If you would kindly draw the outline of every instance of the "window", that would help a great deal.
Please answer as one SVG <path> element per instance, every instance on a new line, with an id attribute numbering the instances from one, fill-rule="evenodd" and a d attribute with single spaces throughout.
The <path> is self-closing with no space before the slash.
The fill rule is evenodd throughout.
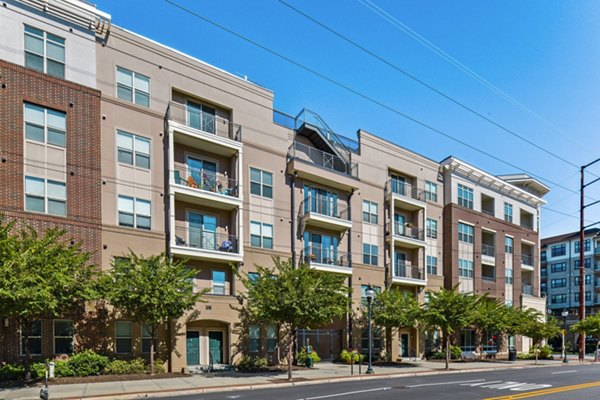
<path id="1" fill-rule="evenodd" d="M 585 239 L 584 242 L 584 252 L 589 252 L 591 244 L 590 239 Z M 579 253 L 580 251 L 580 241 L 576 241 L 574 244 L 574 251 L 575 253 Z"/>
<path id="2" fill-rule="evenodd" d="M 252 221 L 251 220 L 250 238 L 250 242 L 251 246 L 255 247 L 259 247 L 271 249 L 273 248 L 273 225 Z"/>
<path id="3" fill-rule="evenodd" d="M 150 95 L 150 78 L 121 67 L 117 67 L 117 97 L 119 98 L 142 106 L 149 107 Z"/>
<path id="4" fill-rule="evenodd" d="M 585 302 L 590 302 L 591 300 L 591 293 L 590 291 L 586 291 L 585 294 Z M 578 303 L 579 301 L 580 292 L 574 292 L 574 302 Z M 587 315 L 587 310 L 586 313 Z"/>
<path id="5" fill-rule="evenodd" d="M 437 202 L 438 198 L 437 188 L 437 184 L 426 180 L 425 185 L 425 200 L 433 202 Z"/>
<path id="6" fill-rule="evenodd" d="M 459 264 L 459 276 L 463 277 L 472 278 L 473 276 L 473 261 L 459 258 L 458 262 Z"/>
<path id="7" fill-rule="evenodd" d="M 468 208 L 473 209 L 473 189 L 468 187 L 461 184 L 458 184 L 458 205 Z"/>
<path id="8" fill-rule="evenodd" d="M 65 183 L 29 176 L 25 176 L 25 210 L 30 211 L 62 216 L 66 216 L 66 187 Z"/>
<path id="9" fill-rule="evenodd" d="M 552 279 L 551 282 L 551 288 L 555 288 L 566 287 L 566 278 L 559 278 L 557 279 Z"/>
<path id="10" fill-rule="evenodd" d="M 590 285 L 591 283 L 591 275 L 585 275 L 585 285 Z M 579 276 L 575 276 L 574 279 L 574 284 L 577 286 L 579 286 L 580 277 Z"/>
<path id="11" fill-rule="evenodd" d="M 142 325 L 141 328 L 141 335 L 142 353 L 150 353 L 151 347 L 151 329 L 150 327 L 146 325 Z M 156 352 L 156 339 L 155 337 L 154 346 Z"/>
<path id="12" fill-rule="evenodd" d="M 591 258 L 585 258 L 584 261 L 584 268 L 591 268 Z M 579 268 L 580 266 L 580 261 L 579 259 L 575 259 L 574 262 L 574 266 L 575 268 Z"/>
<path id="13" fill-rule="evenodd" d="M 426 258 L 426 262 L 427 272 L 428 274 L 437 275 L 437 257 L 428 255 Z"/>
<path id="14" fill-rule="evenodd" d="M 73 351 L 73 321 L 69 320 L 54 320 L 54 354 L 71 354 Z"/>
<path id="15" fill-rule="evenodd" d="M 248 348 L 249 352 L 258 352 L 260 349 L 260 326 L 258 325 L 249 325 L 248 342 Z"/>
<path id="16" fill-rule="evenodd" d="M 115 324 L 115 349 L 116 353 L 132 353 L 132 323 L 128 321 L 117 321 Z"/>
<path id="17" fill-rule="evenodd" d="M 266 342 L 267 346 L 267 352 L 273 352 L 276 350 L 277 344 L 277 331 L 276 326 L 272 325 L 268 325 L 266 328 L 266 332 L 267 338 Z"/>
<path id="18" fill-rule="evenodd" d="M 65 39 L 39 29 L 26 25 L 25 24 L 24 31 L 25 67 L 41 72 L 61 78 L 65 78 Z"/>
<path id="19" fill-rule="evenodd" d="M 42 355 L 42 320 L 34 320 L 31 325 L 30 330 L 28 341 L 29 343 L 29 351 L 30 355 Z M 22 330 L 20 330 L 21 338 L 21 355 L 24 355 L 26 345 L 24 335 Z"/>
<path id="20" fill-rule="evenodd" d="M 547 260 L 547 255 L 546 250 L 542 250 L 544 251 L 541 251 L 541 256 L 540 254 L 541 260 L 541 262 L 546 262 Z"/>
<path id="21" fill-rule="evenodd" d="M 509 236 L 505 237 L 505 253 L 509 254 L 513 254 L 514 244 L 514 239 L 511 237 L 507 237 Z"/>
<path id="22" fill-rule="evenodd" d="M 368 303 L 368 301 L 366 295 L 366 291 L 368 287 L 368 285 L 361 285 L 361 304 L 366 306 Z M 375 296 L 376 296 L 381 293 L 381 287 L 379 286 L 372 286 L 373 291 L 375 292 Z"/>
<path id="23" fill-rule="evenodd" d="M 363 244 L 363 263 L 369 265 L 377 266 L 378 264 L 378 247 L 379 246 L 370 244 L 364 243 Z"/>
<path id="24" fill-rule="evenodd" d="M 248 279 L 252 282 L 256 281 L 259 277 L 259 274 L 256 272 L 248 272 Z"/>
<path id="25" fill-rule="evenodd" d="M 551 264 L 551 273 L 562 272 L 566 271 L 566 262 L 562 262 L 560 263 L 555 263 Z"/>
<path id="26" fill-rule="evenodd" d="M 427 237 L 436 239 L 437 237 L 438 227 L 437 220 L 428 218 L 426 221 L 426 233 Z"/>
<path id="27" fill-rule="evenodd" d="M 504 270 L 506 271 L 505 272 L 506 278 L 505 276 L 506 282 L 506 284 L 513 284 L 514 281 L 513 270 L 508 268 Z"/>
<path id="28" fill-rule="evenodd" d="M 24 103 L 24 107 L 25 139 L 62 147 L 66 147 L 66 113 L 28 103 Z"/>
<path id="29" fill-rule="evenodd" d="M 512 223 L 513 221 L 513 208 L 512 204 L 506 203 L 504 203 L 504 220 L 507 222 Z"/>
<path id="30" fill-rule="evenodd" d="M 151 202 L 149 201 L 126 196 L 118 195 L 118 202 L 119 226 L 134 227 L 140 229 L 151 230 Z"/>
<path id="31" fill-rule="evenodd" d="M 551 248 L 551 256 L 553 257 L 564 256 L 566 253 L 566 244 L 561 244 L 557 245 L 553 245 Z"/>
<path id="32" fill-rule="evenodd" d="M 366 200 L 364 200 L 363 203 L 363 221 L 375 224 L 379 223 L 378 222 L 378 204 L 374 202 Z"/>
<path id="33" fill-rule="evenodd" d="M 138 167 L 148 169 L 150 168 L 150 140 L 143 137 L 132 134 L 122 131 L 117 131 L 117 140 L 118 162 L 123 164 L 134 165 L 134 164 Z"/>
<path id="34" fill-rule="evenodd" d="M 272 173 L 253 168 L 250 168 L 250 184 L 251 194 L 252 194 L 268 198 L 273 198 L 273 180 Z"/>
<path id="35" fill-rule="evenodd" d="M 193 128 L 209 133 L 215 134 L 215 128 L 216 112 L 215 108 L 195 102 L 188 101 L 187 106 L 187 125 Z"/>
<path id="36" fill-rule="evenodd" d="M 458 228 L 458 237 L 459 241 L 462 241 L 468 243 L 473 243 L 474 229 L 474 227 L 463 223 L 459 223 Z"/>
<path id="37" fill-rule="evenodd" d="M 462 351 L 466 352 L 470 352 L 475 351 L 476 339 L 475 331 L 473 330 L 464 330 L 462 331 L 461 332 L 461 343 L 460 347 Z"/>
<path id="38" fill-rule="evenodd" d="M 212 272 L 212 294 L 219 295 L 226 295 L 226 275 L 224 271 L 214 270 Z"/>

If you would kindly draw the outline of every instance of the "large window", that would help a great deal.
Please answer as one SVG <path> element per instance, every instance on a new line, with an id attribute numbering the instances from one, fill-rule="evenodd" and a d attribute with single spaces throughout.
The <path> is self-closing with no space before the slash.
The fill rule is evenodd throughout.
<path id="1" fill-rule="evenodd" d="M 555 245 L 551 246 L 551 256 L 553 257 L 564 256 L 566 253 L 566 244 L 558 244 L 560 245 Z"/>
<path id="2" fill-rule="evenodd" d="M 277 339 L 277 329 L 275 325 L 268 325 L 266 328 L 266 332 L 267 338 L 266 342 L 267 346 L 267 352 L 274 352 L 276 349 L 278 340 Z"/>
<path id="3" fill-rule="evenodd" d="M 252 194 L 268 198 L 273 198 L 273 177 L 272 173 L 264 171 L 254 168 L 250 168 L 250 190 Z"/>
<path id="4" fill-rule="evenodd" d="M 40 72 L 61 78 L 65 78 L 65 39 L 39 29 L 26 25 L 24 26 L 24 32 L 25 66 Z"/>
<path id="5" fill-rule="evenodd" d="M 212 270 L 212 294 L 221 295 L 226 295 L 226 272 L 218 270 Z"/>
<path id="6" fill-rule="evenodd" d="M 514 244 L 514 239 L 511 237 L 507 237 L 509 236 L 505 237 L 505 253 L 509 254 L 513 254 Z"/>
<path id="7" fill-rule="evenodd" d="M 369 265 L 377 266 L 378 264 L 378 247 L 379 246 L 366 243 L 363 243 L 363 263 Z"/>
<path id="8" fill-rule="evenodd" d="M 474 231 L 474 227 L 470 225 L 462 223 L 459 223 L 458 228 L 458 237 L 459 241 L 460 241 L 468 243 L 473 243 Z"/>
<path id="9" fill-rule="evenodd" d="M 514 280 L 513 273 L 513 269 L 509 268 L 506 268 L 505 270 L 506 280 L 506 284 L 513 284 Z"/>
<path id="10" fill-rule="evenodd" d="M 62 216 L 66 216 L 66 183 L 43 179 L 37 177 L 25 176 L 25 210 L 29 211 Z"/>
<path id="11" fill-rule="evenodd" d="M 437 220 L 428 218 L 426 221 L 426 233 L 427 237 L 432 238 L 437 238 L 438 229 L 438 225 Z"/>
<path id="12" fill-rule="evenodd" d="M 29 351 L 30 355 L 42 355 L 42 324 L 41 320 L 34 320 L 30 326 L 29 341 Z M 21 336 L 21 355 L 24 355 L 25 351 L 25 345 L 26 345 L 23 331 L 21 328 L 20 332 Z"/>
<path id="13" fill-rule="evenodd" d="M 363 200 L 363 221 L 375 224 L 379 223 L 378 222 L 378 204 L 374 202 L 366 200 Z"/>
<path id="14" fill-rule="evenodd" d="M 248 338 L 248 351 L 251 352 L 258 352 L 260 349 L 260 325 L 249 325 Z"/>
<path id="15" fill-rule="evenodd" d="M 559 294 L 551 295 L 551 303 L 554 304 L 566 303 L 567 299 L 567 294 L 563 293 L 564 294 Z"/>
<path id="16" fill-rule="evenodd" d="M 561 262 L 559 263 L 555 263 L 551 264 L 551 273 L 563 272 L 566 271 L 566 262 Z"/>
<path id="17" fill-rule="evenodd" d="M 151 202 L 149 201 L 126 196 L 119 195 L 118 200 L 119 226 L 132 227 L 140 229 L 151 230 Z"/>
<path id="18" fill-rule="evenodd" d="M 473 276 L 474 266 L 473 261 L 459 258 L 458 262 L 459 268 L 459 276 L 463 277 L 472 278 Z"/>
<path id="19" fill-rule="evenodd" d="M 270 224 L 260 223 L 262 222 L 251 221 L 250 238 L 250 242 L 251 246 L 255 247 L 259 247 L 271 249 L 273 248 L 273 226 Z"/>
<path id="20" fill-rule="evenodd" d="M 590 302 L 591 300 L 591 293 L 590 291 L 586 291 L 585 294 L 585 302 Z M 575 303 L 579 303 L 579 299 L 580 293 L 578 290 L 578 292 L 574 292 L 574 301 Z"/>
<path id="21" fill-rule="evenodd" d="M 585 275 L 585 285 L 590 285 L 591 283 L 591 275 Z M 574 279 L 574 284 L 577 286 L 579 286 L 580 277 L 579 276 L 575 276 Z"/>
<path id="22" fill-rule="evenodd" d="M 462 351 L 468 352 L 475 351 L 476 343 L 476 338 L 475 331 L 473 330 L 464 330 L 462 331 L 461 332 L 461 344 L 460 346 Z"/>
<path id="23" fill-rule="evenodd" d="M 146 325 L 142 325 L 141 328 L 141 335 L 142 353 L 150 353 L 152 340 L 150 327 Z M 156 352 L 156 337 L 155 339 L 154 346 Z"/>
<path id="24" fill-rule="evenodd" d="M 117 131 L 118 162 L 123 164 L 134 165 L 134 164 L 138 167 L 148 169 L 150 168 L 150 140 L 146 138 L 122 131 Z"/>
<path id="25" fill-rule="evenodd" d="M 473 209 L 473 189 L 468 187 L 461 184 L 458 184 L 458 205 L 468 208 Z"/>
<path id="26" fill-rule="evenodd" d="M 585 258 L 584 261 L 584 268 L 591 268 L 591 258 Z M 574 261 L 574 266 L 575 268 L 579 268 L 580 266 L 580 259 L 578 258 L 577 257 Z"/>
<path id="27" fill-rule="evenodd" d="M 426 180 L 425 185 L 425 200 L 433 202 L 437 202 L 438 198 L 438 188 L 437 184 Z"/>
<path id="28" fill-rule="evenodd" d="M 437 257 L 427 255 L 426 260 L 427 273 L 433 275 L 437 275 L 437 265 L 438 261 Z"/>
<path id="29" fill-rule="evenodd" d="M 566 282 L 567 284 L 566 278 L 558 278 L 556 279 L 552 279 L 551 282 L 551 288 L 567 287 L 566 286 Z"/>
<path id="30" fill-rule="evenodd" d="M 513 221 L 513 208 L 512 204 L 506 203 L 504 203 L 504 220 L 507 222 L 512 223 Z"/>
<path id="31" fill-rule="evenodd" d="M 150 78 L 146 76 L 139 74 L 121 67 L 117 67 L 117 94 L 118 98 L 143 106 L 149 107 L 150 97 Z"/>
<path id="32" fill-rule="evenodd" d="M 39 106 L 29 103 L 24 103 L 24 121 L 25 139 L 62 147 L 66 147 L 66 113 Z"/>
<path id="33" fill-rule="evenodd" d="M 584 252 L 589 252 L 591 247 L 591 243 L 590 239 L 585 239 L 584 242 Z M 574 251 L 575 253 L 579 253 L 580 251 L 580 241 L 576 241 L 574 244 Z"/>
<path id="34" fill-rule="evenodd" d="M 54 320 L 54 354 L 71 354 L 73 351 L 73 321 L 69 320 Z"/>
<path id="35" fill-rule="evenodd" d="M 116 321 L 115 326 L 115 349 L 116 353 L 132 353 L 132 323 L 129 321 Z"/>

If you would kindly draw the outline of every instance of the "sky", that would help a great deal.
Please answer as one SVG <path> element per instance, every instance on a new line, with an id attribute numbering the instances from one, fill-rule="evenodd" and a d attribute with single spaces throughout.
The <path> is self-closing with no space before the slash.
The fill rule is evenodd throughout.
<path id="1" fill-rule="evenodd" d="M 305 107 L 317 112 L 335 132 L 355 138 L 357 129 L 363 129 L 437 161 L 453 155 L 494 175 L 523 172 L 534 176 L 551 188 L 541 215 L 541 232 L 543 237 L 579 230 L 579 203 L 580 167 L 600 158 L 600 23 L 600 2 L 593 0 L 569 1 L 547 0 L 453 0 L 253 0 L 95 0 L 98 8 L 112 15 L 113 23 L 181 51 L 272 90 L 275 94 L 275 109 L 294 115 Z M 202 19 L 207 19 L 341 84 L 348 90 L 301 68 Z M 376 55 L 378 59 L 361 50 L 287 6 L 284 2 Z M 586 188 L 586 205 L 600 198 L 600 181 Z M 599 204 L 586 208 L 586 225 L 600 221 Z M 600 176 L 599 162 L 586 169 L 586 183 Z M 398 71 L 404 71 L 440 93 L 435 92 Z M 448 62 L 447 54 L 459 63 Z M 517 134 L 535 145 L 519 140 Z M 455 103 L 468 107 L 480 116 Z"/>

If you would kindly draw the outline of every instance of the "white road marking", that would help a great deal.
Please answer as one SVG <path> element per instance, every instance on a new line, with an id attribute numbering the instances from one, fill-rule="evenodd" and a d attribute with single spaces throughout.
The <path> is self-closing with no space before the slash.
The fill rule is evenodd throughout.
<path id="1" fill-rule="evenodd" d="M 345 396 L 355 394 L 366 393 L 370 392 L 381 391 L 389 390 L 392 388 L 390 387 L 382 387 L 384 388 L 379 388 L 362 390 L 349 392 L 339 393 L 333 394 L 314 397 L 310 397 L 299 399 L 297 400 L 315 400 L 328 398 Z"/>
<path id="2" fill-rule="evenodd" d="M 557 374 L 574 373 L 578 371 L 576 370 L 568 370 L 570 371 L 565 371 L 553 372 L 550 374 Z"/>
<path id="3" fill-rule="evenodd" d="M 496 381 L 489 381 L 481 380 L 480 382 L 476 383 L 464 383 L 460 385 L 463 386 L 469 386 L 473 387 L 482 385 L 486 385 L 490 384 L 504 382 L 500 380 Z"/>
<path id="4" fill-rule="evenodd" d="M 476 380 L 458 381 L 442 382 L 438 383 L 422 384 L 406 386 L 408 388 L 422 387 L 431 386 L 443 385 L 458 384 L 465 384 L 473 382 L 478 382 L 485 383 L 485 379 L 480 379 Z"/>

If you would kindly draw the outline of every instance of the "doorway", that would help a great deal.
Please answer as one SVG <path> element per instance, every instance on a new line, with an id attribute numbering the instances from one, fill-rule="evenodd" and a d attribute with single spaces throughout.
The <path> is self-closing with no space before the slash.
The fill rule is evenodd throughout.
<path id="1" fill-rule="evenodd" d="M 223 331 L 209 331 L 208 334 L 209 340 L 209 344 L 210 364 L 223 364 Z"/>
<path id="2" fill-rule="evenodd" d="M 186 361 L 187 365 L 195 366 L 200 364 L 200 336 L 198 331 L 186 331 Z"/>

